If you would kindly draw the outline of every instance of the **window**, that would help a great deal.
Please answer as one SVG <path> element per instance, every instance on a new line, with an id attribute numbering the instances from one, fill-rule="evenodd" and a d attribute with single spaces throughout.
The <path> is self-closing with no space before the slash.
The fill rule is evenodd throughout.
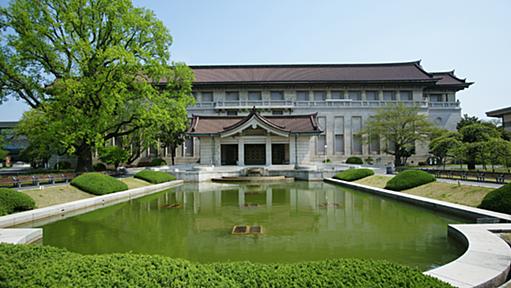
<path id="1" fill-rule="evenodd" d="M 325 101 L 326 99 L 326 91 L 314 91 L 314 101 Z"/>
<path id="2" fill-rule="evenodd" d="M 372 154 L 380 154 L 380 138 L 378 135 L 374 135 L 370 134 L 369 137 L 369 153 Z"/>
<path id="3" fill-rule="evenodd" d="M 262 100 L 262 96 L 261 91 L 249 91 L 248 94 L 248 100 L 251 101 L 260 101 Z"/>
<path id="4" fill-rule="evenodd" d="M 198 98 L 198 93 L 196 92 L 192 92 L 192 95 L 195 99 L 196 101 L 200 100 Z"/>
<path id="5" fill-rule="evenodd" d="M 344 154 L 345 150 L 344 139 L 344 117 L 335 117 L 334 120 L 334 153 L 337 154 Z"/>
<path id="6" fill-rule="evenodd" d="M 443 98 L 443 95 L 441 94 L 430 94 L 429 96 L 430 102 L 442 102 Z"/>
<path id="7" fill-rule="evenodd" d="M 352 100 L 358 101 L 362 100 L 361 93 L 361 91 L 348 91 L 348 98 Z"/>
<path id="8" fill-rule="evenodd" d="M 277 101 L 284 100 L 284 92 L 282 91 L 271 91 L 271 100 Z"/>
<path id="9" fill-rule="evenodd" d="M 345 99 L 344 95 L 344 91 L 331 91 L 331 99 L 342 100 L 340 99 Z"/>
<path id="10" fill-rule="evenodd" d="M 413 96 L 412 91 L 400 91 L 400 100 L 403 101 L 413 101 Z"/>
<path id="11" fill-rule="evenodd" d="M 228 112 L 227 110 L 227 115 L 231 116 L 235 116 L 239 114 L 238 113 L 237 111 L 229 110 Z"/>
<path id="12" fill-rule="evenodd" d="M 193 137 L 187 137 L 185 140 L 183 147 L 183 155 L 186 157 L 193 157 L 194 147 L 193 142 Z"/>
<path id="13" fill-rule="evenodd" d="M 237 91 L 228 91 L 226 92 L 226 96 L 225 100 L 228 101 L 239 101 L 239 92 Z"/>
<path id="14" fill-rule="evenodd" d="M 396 92 L 394 91 L 383 91 L 383 100 L 386 101 L 396 101 Z"/>
<path id="15" fill-rule="evenodd" d="M 366 100 L 369 101 L 378 101 L 379 99 L 378 91 L 366 91 Z"/>
<path id="16" fill-rule="evenodd" d="M 358 116 L 353 116 L 355 117 L 352 117 L 352 146 L 352 154 L 357 155 L 363 154 L 362 153 L 362 136 L 358 134 L 362 127 L 362 117 Z"/>
<path id="17" fill-rule="evenodd" d="M 281 110 L 274 110 L 273 112 L 272 110 L 272 115 L 283 115 L 283 111 Z"/>
<path id="18" fill-rule="evenodd" d="M 202 92 L 201 95 L 202 99 L 201 97 L 202 102 L 213 102 L 213 93 L 211 92 Z"/>
<path id="19" fill-rule="evenodd" d="M 296 91 L 296 101 L 310 101 L 309 92 L 310 91 Z"/>

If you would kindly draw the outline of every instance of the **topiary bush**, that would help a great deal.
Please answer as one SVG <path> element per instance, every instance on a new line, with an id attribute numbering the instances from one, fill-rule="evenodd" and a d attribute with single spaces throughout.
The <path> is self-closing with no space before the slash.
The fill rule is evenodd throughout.
<path id="1" fill-rule="evenodd" d="M 363 162 L 362 158 L 354 156 L 350 156 L 352 157 L 348 157 L 346 161 L 347 164 L 363 164 Z"/>
<path id="2" fill-rule="evenodd" d="M 155 158 L 150 161 L 150 166 L 160 166 L 167 165 L 167 162 L 164 160 L 160 158 Z"/>
<path id="3" fill-rule="evenodd" d="M 35 204 L 34 200 L 27 195 L 12 189 L 6 188 L 0 188 L 0 216 L 17 212 L 29 210 L 34 209 L 36 205 Z"/>
<path id="4" fill-rule="evenodd" d="M 107 169 L 106 165 L 102 163 L 98 163 L 93 166 L 94 171 L 100 172 L 102 171 L 106 171 Z"/>
<path id="5" fill-rule="evenodd" d="M 71 181 L 71 185 L 72 185 L 86 192 L 96 195 L 102 195 L 120 191 L 128 190 L 128 186 L 124 183 L 113 177 L 100 173 L 93 172 L 91 173 L 85 173 L 75 178 Z"/>
<path id="6" fill-rule="evenodd" d="M 287 264 L 261 264 L 246 262 L 234 262 L 203 264 L 156 255 L 119 254 L 83 255 L 48 246 L 0 244 L 0 257 L 2 264 L 0 271 L 0 286 L 5 287 L 176 287 L 451 287 L 450 285 L 412 268 L 390 262 L 356 259 L 336 259 L 313 262 Z"/>
<path id="7" fill-rule="evenodd" d="M 141 179 L 151 183 L 156 184 L 176 180 L 176 177 L 173 175 L 165 172 L 148 170 L 143 170 L 134 175 L 135 178 Z"/>
<path id="8" fill-rule="evenodd" d="M 480 208 L 502 213 L 511 214 L 511 183 L 510 183 L 503 186 L 488 193 L 483 199 L 481 203 L 478 207 Z"/>
<path id="9" fill-rule="evenodd" d="M 433 175 L 423 171 L 417 170 L 406 170 L 399 173 L 394 177 L 386 183 L 385 189 L 393 190 L 396 191 L 400 191 L 413 188 L 424 184 L 436 181 L 436 179 Z"/>
<path id="10" fill-rule="evenodd" d="M 350 169 L 337 173 L 334 177 L 334 178 L 346 181 L 353 181 L 364 178 L 369 176 L 374 175 L 374 171 L 371 169 L 363 168 L 359 168 L 361 169 Z"/>

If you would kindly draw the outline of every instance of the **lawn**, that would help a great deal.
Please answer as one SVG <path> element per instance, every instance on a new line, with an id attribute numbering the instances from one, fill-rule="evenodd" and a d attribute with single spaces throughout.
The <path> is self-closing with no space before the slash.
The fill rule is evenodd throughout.
<path id="1" fill-rule="evenodd" d="M 31 197 L 36 203 L 36 207 L 40 208 L 63 203 L 94 197 L 94 195 L 84 192 L 68 184 L 66 185 L 61 185 L 49 187 L 42 189 L 25 190 L 21 192 Z"/>
<path id="2" fill-rule="evenodd" d="M 462 185 L 438 182 L 434 182 L 423 185 L 407 190 L 401 191 L 401 192 L 435 199 L 475 207 L 479 205 L 486 194 L 493 190 L 492 188 L 478 187 L 479 186 Z M 393 176 L 374 175 L 353 182 L 379 188 L 384 188 L 385 184 Z"/>
<path id="3" fill-rule="evenodd" d="M 37 189 L 27 190 L 21 191 L 31 197 L 36 203 L 36 207 L 39 208 L 50 206 L 88 198 L 96 196 L 82 191 L 75 187 L 68 184 L 69 185 L 61 185 L 49 187 L 45 187 L 44 189 Z M 132 177 L 127 178 L 122 178 L 118 180 L 120 180 L 128 185 L 129 189 L 131 189 L 146 186 L 151 184 L 142 180 L 136 179 Z"/>

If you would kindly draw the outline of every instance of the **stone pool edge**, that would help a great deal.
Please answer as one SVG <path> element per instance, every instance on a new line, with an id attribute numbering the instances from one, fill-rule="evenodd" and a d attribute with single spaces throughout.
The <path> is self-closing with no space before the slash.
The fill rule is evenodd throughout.
<path id="1" fill-rule="evenodd" d="M 448 234 L 466 245 L 467 249 L 463 255 L 451 262 L 437 268 L 424 272 L 424 274 L 434 277 L 457 287 L 496 287 L 506 282 L 511 264 L 511 249 L 508 244 L 494 233 L 511 232 L 511 224 L 507 223 L 497 224 L 450 224 L 448 228 Z M 511 222 L 511 215 L 486 210 L 408 194 L 331 178 L 325 178 L 324 181 L 362 190 L 371 193 L 425 207 L 431 209 L 461 216 L 472 218 L 489 217 L 498 219 L 505 222 Z"/>
<path id="2" fill-rule="evenodd" d="M 175 180 L 173 181 L 141 187 L 104 195 L 50 206 L 3 216 L 0 217 L 0 243 L 23 244 L 27 244 L 35 242 L 42 239 L 42 228 L 16 228 L 4 229 L 13 226 L 40 220 L 65 214 L 71 212 L 75 212 L 72 216 L 88 212 L 108 206 L 144 196 L 183 184 L 184 180 Z"/>

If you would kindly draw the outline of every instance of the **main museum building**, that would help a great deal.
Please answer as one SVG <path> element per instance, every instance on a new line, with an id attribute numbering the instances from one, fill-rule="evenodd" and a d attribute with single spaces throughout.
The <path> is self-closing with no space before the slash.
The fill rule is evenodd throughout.
<path id="1" fill-rule="evenodd" d="M 357 155 L 363 158 L 371 157 L 376 162 L 385 163 L 391 160 L 384 152 L 387 144 L 377 137 L 364 139 L 357 133 L 364 125 L 365 121 L 380 108 L 397 103 L 420 107 L 420 113 L 425 113 L 434 124 L 447 129 L 454 129 L 461 116 L 461 107 L 455 93 L 473 84 L 455 76 L 453 72 L 426 72 L 417 61 L 404 63 L 370 64 L 257 65 L 191 66 L 196 76 L 192 88 L 197 103 L 188 109 L 191 122 L 187 139 L 178 152 L 177 161 L 205 165 L 271 165 L 288 164 L 301 165 L 328 160 L 333 162 L 344 161 L 348 156 Z M 416 143 L 416 159 L 425 159 L 428 153 L 427 145 Z"/>

